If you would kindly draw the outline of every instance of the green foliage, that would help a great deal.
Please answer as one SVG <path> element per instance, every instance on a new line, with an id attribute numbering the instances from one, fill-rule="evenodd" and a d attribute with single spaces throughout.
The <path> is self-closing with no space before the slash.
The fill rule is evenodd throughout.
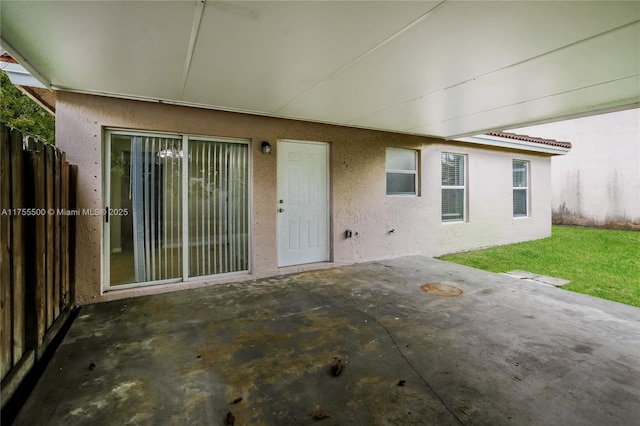
<path id="1" fill-rule="evenodd" d="M 554 226 L 551 238 L 447 256 L 440 259 L 498 273 L 519 270 L 566 279 L 572 281 L 564 289 L 640 307 L 640 232 L 558 226 Z"/>
<path id="2" fill-rule="evenodd" d="M 31 136 L 35 138 L 51 144 L 55 144 L 55 118 L 13 85 L 7 76 L 4 72 L 0 72 L 0 121 L 10 128 L 14 128 L 20 130 L 24 136 Z"/>

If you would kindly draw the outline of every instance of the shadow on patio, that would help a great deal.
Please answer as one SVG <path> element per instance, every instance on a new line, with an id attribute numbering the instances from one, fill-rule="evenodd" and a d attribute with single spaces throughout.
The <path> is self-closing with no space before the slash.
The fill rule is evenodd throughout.
<path id="1" fill-rule="evenodd" d="M 14 424 L 122 425 L 126 424 L 225 425 L 230 410 L 235 417 L 235 425 L 294 425 L 315 424 L 340 425 L 534 425 L 554 424 L 571 425 L 634 424 L 640 416 L 640 309 L 423 257 L 411 257 L 118 301 L 83 307 Z M 334 376 L 331 366 L 340 359 L 343 366 L 339 376 Z"/>

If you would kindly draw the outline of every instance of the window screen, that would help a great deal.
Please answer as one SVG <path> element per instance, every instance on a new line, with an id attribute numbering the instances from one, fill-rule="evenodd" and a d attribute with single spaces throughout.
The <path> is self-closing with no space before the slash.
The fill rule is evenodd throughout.
<path id="1" fill-rule="evenodd" d="M 415 150 L 388 148 L 386 151 L 386 169 L 387 195 L 417 195 L 417 153 Z"/>
<path id="2" fill-rule="evenodd" d="M 520 160 L 513 160 L 513 217 L 521 217 L 528 216 L 528 162 Z"/>
<path id="3" fill-rule="evenodd" d="M 441 155 L 442 175 L 442 204 L 441 217 L 443 222 L 456 221 L 465 221 L 466 196 L 465 155 L 457 154 L 444 153 Z"/>

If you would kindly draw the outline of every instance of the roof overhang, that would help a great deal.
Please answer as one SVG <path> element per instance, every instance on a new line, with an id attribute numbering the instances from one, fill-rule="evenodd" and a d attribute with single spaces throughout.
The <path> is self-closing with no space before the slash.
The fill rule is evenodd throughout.
<path id="1" fill-rule="evenodd" d="M 15 63 L 4 62 L 0 61 L 0 69 L 4 71 L 10 79 L 11 83 L 17 86 L 27 86 L 37 88 L 45 88 L 47 87 L 25 69 L 21 64 Z"/>
<path id="2" fill-rule="evenodd" d="M 476 136 L 464 137 L 455 139 L 455 141 L 473 144 L 479 144 L 485 146 L 489 146 L 521 151 L 525 151 L 551 155 L 564 155 L 568 154 L 571 148 L 570 144 L 561 146 L 538 142 L 523 140 L 527 137 L 505 137 L 490 135 L 478 135 Z"/>
<path id="3" fill-rule="evenodd" d="M 640 107 L 640 1 L 295 1 L 222 1 L 202 0 L 148 1 L 1 1 L 0 44 L 45 86 L 54 89 L 210 108 L 454 139 L 494 131 L 631 108 Z"/>
<path id="4" fill-rule="evenodd" d="M 17 63 L 5 61 L 5 57 L 0 57 L 0 69 L 5 72 L 12 84 L 17 87 L 20 91 L 31 99 L 52 115 L 55 115 L 55 96 L 54 92 L 50 90 L 21 65 Z"/>

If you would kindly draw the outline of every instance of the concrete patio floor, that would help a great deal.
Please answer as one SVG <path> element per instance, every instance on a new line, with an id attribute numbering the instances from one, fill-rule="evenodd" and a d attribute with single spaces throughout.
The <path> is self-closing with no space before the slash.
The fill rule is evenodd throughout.
<path id="1" fill-rule="evenodd" d="M 225 425 L 228 411 L 234 412 L 235 425 L 636 425 L 640 420 L 640 309 L 423 257 L 409 257 L 106 303 L 83 307 L 18 417 L 16 425 Z M 344 366 L 339 376 L 333 376 L 331 367 L 339 358 Z"/>

